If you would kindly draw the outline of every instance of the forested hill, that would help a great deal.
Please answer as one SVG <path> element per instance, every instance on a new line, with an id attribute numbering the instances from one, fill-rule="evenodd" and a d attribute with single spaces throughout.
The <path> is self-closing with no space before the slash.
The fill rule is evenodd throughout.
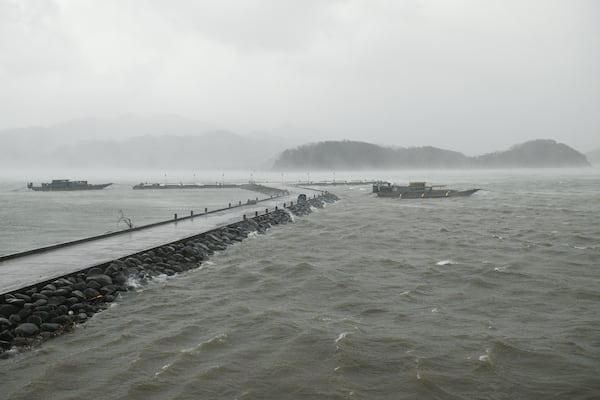
<path id="1" fill-rule="evenodd" d="M 373 169 L 418 168 L 472 168 L 539 167 L 578 167 L 590 165 L 585 156 L 570 147 L 552 140 L 536 140 L 513 146 L 508 150 L 475 157 L 468 157 L 461 153 L 432 147 L 394 148 L 381 146 L 365 142 L 349 141 L 330 141 L 308 144 L 296 148 L 284 150 L 275 162 L 273 168 L 279 170 L 294 170 L 310 168 L 314 170 Z"/>

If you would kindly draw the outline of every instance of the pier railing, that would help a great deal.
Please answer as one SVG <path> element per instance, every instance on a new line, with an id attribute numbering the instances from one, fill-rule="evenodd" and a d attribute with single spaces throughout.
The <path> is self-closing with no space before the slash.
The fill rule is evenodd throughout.
<path id="1" fill-rule="evenodd" d="M 260 199 L 257 197 L 254 199 L 250 199 L 245 203 L 240 201 L 236 204 L 229 203 L 227 207 L 211 210 L 204 208 L 204 212 L 199 213 L 195 213 L 194 210 L 190 210 L 190 214 L 185 216 L 179 216 L 176 212 L 172 219 L 165 220 L 133 227 L 121 230 L 92 236 L 37 248 L 18 252 L 0 256 L 0 262 L 8 260 L 45 252 L 74 245 L 133 232 L 142 230 L 154 227 L 195 218 L 225 211 L 250 205 L 255 205 L 259 203 L 282 197 L 287 195 L 283 193 Z"/>

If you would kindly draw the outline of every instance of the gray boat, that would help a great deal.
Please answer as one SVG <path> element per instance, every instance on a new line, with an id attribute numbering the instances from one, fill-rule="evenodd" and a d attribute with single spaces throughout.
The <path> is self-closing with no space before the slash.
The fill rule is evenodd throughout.
<path id="1" fill-rule="evenodd" d="M 98 190 L 103 189 L 113 184 L 112 183 L 98 184 L 90 184 L 86 181 L 71 181 L 67 179 L 59 179 L 57 180 L 53 180 L 49 183 L 42 183 L 41 186 L 34 186 L 32 182 L 27 183 L 27 187 L 35 191 L 68 191 L 91 190 Z"/>
<path id="2" fill-rule="evenodd" d="M 385 197 L 405 199 L 435 198 L 458 197 L 462 197 L 469 196 L 481 189 L 460 190 L 448 189 L 443 186 L 427 186 L 425 182 L 411 182 L 406 186 L 394 185 L 389 183 L 373 185 L 373 192 L 376 193 L 378 197 Z"/>

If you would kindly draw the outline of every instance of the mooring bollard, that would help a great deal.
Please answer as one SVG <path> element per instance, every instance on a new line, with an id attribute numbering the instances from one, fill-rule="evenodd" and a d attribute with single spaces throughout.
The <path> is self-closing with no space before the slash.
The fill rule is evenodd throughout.
<path id="1" fill-rule="evenodd" d="M 229 203 L 228 206 L 228 208 L 231 208 L 231 203 Z"/>
<path id="2" fill-rule="evenodd" d="M 246 221 L 247 219 L 247 217 L 245 213 L 243 216 L 243 220 Z"/>
<path id="3" fill-rule="evenodd" d="M 194 211 L 192 210 L 190 210 L 190 216 L 193 217 L 194 215 Z"/>
<path id="4" fill-rule="evenodd" d="M 174 219 L 177 220 L 177 213 L 174 214 Z"/>
<path id="5" fill-rule="evenodd" d="M 241 200 L 240 202 L 239 200 L 239 206 L 243 205 L 242 204 Z"/>
<path id="6" fill-rule="evenodd" d="M 278 209 L 278 206 L 275 206 L 275 211 L 279 210 Z"/>
<path id="7" fill-rule="evenodd" d="M 258 217 L 258 211 L 255 211 L 255 216 Z"/>
<path id="8" fill-rule="evenodd" d="M 265 214 L 268 214 L 268 208 L 265 209 Z"/>
<path id="9" fill-rule="evenodd" d="M 207 207 L 206 209 L 205 207 L 204 213 L 206 214 L 208 211 Z"/>

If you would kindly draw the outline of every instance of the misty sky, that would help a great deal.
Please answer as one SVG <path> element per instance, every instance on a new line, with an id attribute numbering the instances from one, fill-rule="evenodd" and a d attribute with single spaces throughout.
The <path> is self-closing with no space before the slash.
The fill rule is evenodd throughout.
<path id="1" fill-rule="evenodd" d="M 83 117 L 110 117 L 126 114 L 145 116 L 173 114 L 246 135 L 256 133 L 304 138 L 308 141 L 331 139 L 357 139 L 383 144 L 407 146 L 430 145 L 475 154 L 502 149 L 530 139 L 549 138 L 564 142 L 583 152 L 600 147 L 600 1 L 590 0 L 455 0 L 350 1 L 318 0 L 159 1 L 155 0 L 0 0 L 0 129 L 36 125 L 46 125 Z"/>

